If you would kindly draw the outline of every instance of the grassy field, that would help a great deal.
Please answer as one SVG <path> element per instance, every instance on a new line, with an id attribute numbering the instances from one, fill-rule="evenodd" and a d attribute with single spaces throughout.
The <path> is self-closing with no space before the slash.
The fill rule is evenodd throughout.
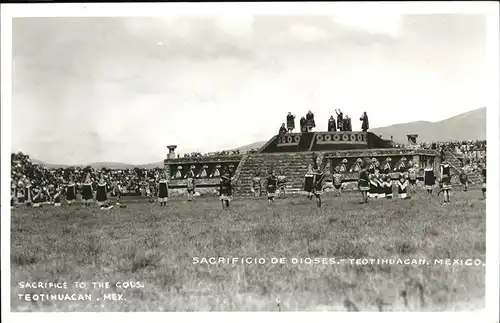
<path id="1" fill-rule="evenodd" d="M 12 290 L 11 304 L 13 311 L 308 311 L 326 310 L 335 311 L 355 310 L 352 304 L 360 311 L 377 311 L 380 303 L 384 311 L 419 311 L 468 310 L 484 306 L 485 276 L 484 266 L 408 265 L 352 265 L 348 262 L 333 264 L 270 264 L 271 257 L 302 258 L 389 258 L 462 259 L 485 259 L 485 201 L 481 199 L 481 191 L 455 192 L 451 204 L 444 206 L 435 195 L 432 199 L 418 193 L 410 200 L 380 200 L 361 205 L 359 195 L 347 194 L 339 198 L 325 194 L 323 207 L 319 209 L 302 195 L 278 200 L 273 207 L 268 206 L 266 200 L 236 199 L 228 211 L 223 211 L 216 197 L 200 197 L 190 204 L 180 198 L 173 200 L 164 208 L 145 202 L 128 202 L 127 207 L 101 211 L 97 207 L 85 208 L 79 205 L 36 209 L 21 207 L 12 210 L 11 234 Z M 58 292 L 54 289 L 27 289 L 19 287 L 19 282 L 67 282 L 70 292 L 92 293 L 92 301 L 20 301 L 17 294 Z M 266 258 L 266 264 L 209 265 L 193 263 L 193 257 L 245 257 Z M 110 289 L 74 288 L 74 281 L 87 282 L 110 281 Z M 142 282 L 143 288 L 124 289 L 113 285 L 125 281 Z M 102 300 L 106 293 L 121 293 L 124 300 Z"/>

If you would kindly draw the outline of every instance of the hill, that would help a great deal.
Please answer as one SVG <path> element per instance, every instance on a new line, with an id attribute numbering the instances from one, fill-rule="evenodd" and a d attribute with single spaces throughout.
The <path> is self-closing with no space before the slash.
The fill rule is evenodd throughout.
<path id="1" fill-rule="evenodd" d="M 437 122 L 419 121 L 408 123 L 391 125 L 391 126 L 370 129 L 370 131 L 378 135 L 382 135 L 382 138 L 389 139 L 392 134 L 394 142 L 404 143 L 408 141 L 406 135 L 414 133 L 419 135 L 418 140 L 420 142 L 475 140 L 486 140 L 486 108 L 480 108 Z"/>
<path id="2" fill-rule="evenodd" d="M 267 141 L 261 141 L 257 142 L 247 145 L 237 148 L 235 148 L 235 150 L 239 150 L 241 153 L 245 153 L 252 150 L 253 149 L 257 150 L 261 148 Z"/>
<path id="3" fill-rule="evenodd" d="M 159 162 L 140 165 L 136 165 L 123 163 L 113 162 L 100 162 L 83 165 L 72 165 L 56 164 L 52 164 L 46 163 L 37 159 L 31 158 L 32 163 L 35 164 L 43 165 L 47 167 L 52 169 L 57 168 L 80 167 L 84 167 L 89 166 L 93 168 L 99 169 L 104 167 L 110 169 L 131 169 L 136 167 L 150 169 L 158 167 L 163 167 L 163 161 Z"/>

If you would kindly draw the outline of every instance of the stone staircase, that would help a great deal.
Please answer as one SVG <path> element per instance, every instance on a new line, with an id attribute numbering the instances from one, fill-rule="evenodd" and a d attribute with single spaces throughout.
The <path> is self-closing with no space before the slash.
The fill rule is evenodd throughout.
<path id="1" fill-rule="evenodd" d="M 241 168 L 236 180 L 235 195 L 242 196 L 248 196 L 252 195 L 251 189 L 252 179 L 255 175 L 255 171 L 259 171 L 262 179 L 262 189 L 264 190 L 265 179 L 269 170 L 272 168 L 276 171 L 283 169 L 287 178 L 287 192 L 297 192 L 302 190 L 304 180 L 304 176 L 307 171 L 308 167 L 312 162 L 313 152 L 297 152 L 284 154 L 281 153 L 249 154 L 247 158 L 240 163 Z"/>
<path id="2" fill-rule="evenodd" d="M 458 175 L 460 174 L 462 167 L 462 163 L 458 155 L 448 150 L 445 150 L 445 156 L 448 161 L 452 167 L 456 176 L 455 175 L 455 181 L 459 182 L 458 181 Z M 481 183 L 481 179 L 478 174 L 474 173 L 470 173 L 466 175 L 468 175 L 468 179 L 470 184 L 477 184 Z"/>

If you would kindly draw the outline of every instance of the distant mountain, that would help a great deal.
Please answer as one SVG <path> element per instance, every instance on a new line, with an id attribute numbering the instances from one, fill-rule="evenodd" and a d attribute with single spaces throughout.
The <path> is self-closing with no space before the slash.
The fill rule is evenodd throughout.
<path id="1" fill-rule="evenodd" d="M 245 153 L 252 150 L 253 149 L 257 150 L 261 148 L 263 145 L 267 143 L 267 141 L 260 141 L 258 142 L 257 142 L 234 149 L 235 150 L 239 150 L 241 154 L 242 153 Z"/>
<path id="2" fill-rule="evenodd" d="M 418 134 L 417 142 L 449 141 L 458 140 L 456 141 L 469 140 L 486 140 L 486 108 L 480 108 L 441 121 L 435 122 L 419 121 L 408 123 L 391 125 L 391 126 L 370 129 L 369 131 L 381 136 L 385 139 L 389 139 L 392 135 L 394 141 L 400 143 L 407 143 L 407 134 Z"/>
<path id="3" fill-rule="evenodd" d="M 163 167 L 163 162 L 152 163 L 140 165 L 127 164 L 123 163 L 113 162 L 100 162 L 82 165 L 74 165 L 52 164 L 46 163 L 37 159 L 31 158 L 32 163 L 46 166 L 48 168 L 57 168 L 80 167 L 84 167 L 89 166 L 93 168 L 99 169 L 104 167 L 108 169 L 132 169 L 136 167 L 150 169 L 158 167 Z"/>

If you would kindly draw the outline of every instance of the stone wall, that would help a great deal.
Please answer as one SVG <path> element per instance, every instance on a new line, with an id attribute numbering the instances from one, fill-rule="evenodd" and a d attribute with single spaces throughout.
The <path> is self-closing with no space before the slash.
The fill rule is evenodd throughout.
<path id="1" fill-rule="evenodd" d="M 276 153 L 272 154 L 268 153 L 262 154 L 249 154 L 245 162 L 242 166 L 240 174 L 236 182 L 236 190 L 235 194 L 241 196 L 252 195 L 251 191 L 252 179 L 255 175 L 256 171 L 260 172 L 260 176 L 262 179 L 262 188 L 264 188 L 265 180 L 267 176 L 268 172 L 272 167 L 274 171 L 284 170 L 288 181 L 287 186 L 292 189 L 302 189 L 304 177 L 307 171 L 308 167 L 312 162 L 313 152 L 297 152 L 295 153 Z"/>

